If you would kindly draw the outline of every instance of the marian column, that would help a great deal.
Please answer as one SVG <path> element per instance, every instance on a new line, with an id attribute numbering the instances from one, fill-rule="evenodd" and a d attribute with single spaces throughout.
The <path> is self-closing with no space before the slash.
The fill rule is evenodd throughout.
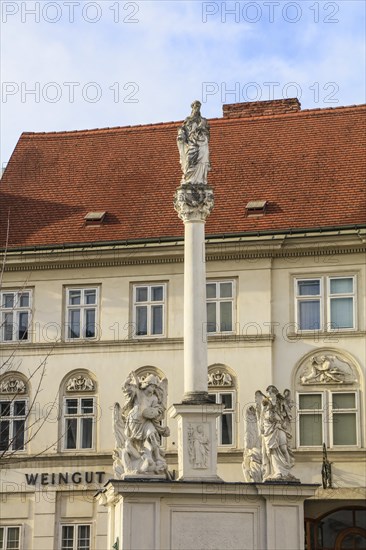
<path id="1" fill-rule="evenodd" d="M 207 385 L 207 342 L 206 297 L 205 244 L 205 222 L 214 205 L 213 190 L 207 184 L 207 173 L 210 169 L 209 152 L 209 126 L 207 120 L 200 115 L 200 102 L 196 101 L 192 105 L 192 113 L 184 122 L 178 132 L 177 140 L 183 174 L 180 187 L 176 191 L 174 203 L 175 209 L 184 223 L 185 229 L 184 270 L 184 395 L 183 402 L 206 403 L 208 398 Z"/>
<path id="2" fill-rule="evenodd" d="M 210 169 L 209 152 L 209 126 L 207 120 L 201 116 L 200 110 L 201 104 L 198 100 L 191 104 L 192 111 L 178 131 L 177 140 L 183 176 L 174 198 L 174 206 L 185 227 L 184 270 L 184 393 L 182 404 L 173 406 L 172 416 L 178 418 L 179 437 L 178 448 L 179 470 L 179 479 L 218 479 L 216 473 L 217 457 L 216 417 L 221 414 L 222 406 L 212 403 L 208 396 L 207 367 L 207 342 L 205 246 L 205 222 L 214 205 L 213 189 L 207 185 L 207 174 Z"/>

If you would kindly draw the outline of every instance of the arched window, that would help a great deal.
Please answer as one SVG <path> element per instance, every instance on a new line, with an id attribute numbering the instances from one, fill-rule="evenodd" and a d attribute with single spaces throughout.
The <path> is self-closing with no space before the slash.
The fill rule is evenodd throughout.
<path id="1" fill-rule="evenodd" d="M 17 372 L 9 372 L 0 378 L 0 456 L 6 452 L 24 451 L 29 440 L 29 435 L 27 435 L 27 421 L 29 413 L 29 405 L 28 382 L 24 376 Z"/>
<path id="2" fill-rule="evenodd" d="M 96 429 L 97 411 L 96 382 L 93 376 L 87 371 L 78 370 L 68 374 L 62 384 L 62 392 L 63 398 L 62 407 L 61 446 L 62 450 L 67 451 L 96 450 Z"/>
<path id="3" fill-rule="evenodd" d="M 220 364 L 214 364 L 209 367 L 208 372 L 208 384 L 209 394 L 215 396 L 215 403 L 224 404 L 224 411 L 217 421 L 218 445 L 222 447 L 236 447 L 236 424 L 235 420 L 236 400 L 236 378 L 233 372 L 224 365 Z"/>
<path id="4" fill-rule="evenodd" d="M 360 397 L 359 393 L 360 381 L 359 369 L 354 359 L 346 352 L 323 347 L 303 357 L 295 370 L 295 379 L 294 384 L 296 392 L 297 419 L 296 430 L 296 442 L 298 448 L 321 448 L 324 442 L 327 448 L 352 447 L 360 446 Z"/>
<path id="5" fill-rule="evenodd" d="M 350 506 L 330 511 L 315 519 L 305 519 L 306 535 L 306 548 L 309 550 L 344 550 L 348 549 L 357 550 L 363 550 L 366 546 L 366 507 L 360 507 Z"/>

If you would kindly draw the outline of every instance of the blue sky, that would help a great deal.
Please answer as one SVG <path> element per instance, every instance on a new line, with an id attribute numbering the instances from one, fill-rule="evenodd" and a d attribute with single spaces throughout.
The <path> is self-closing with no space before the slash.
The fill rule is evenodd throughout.
<path id="1" fill-rule="evenodd" d="M 182 1 L 96 1 L 79 0 L 3 1 L 1 5 L 1 165 L 7 162 L 22 131 L 41 132 L 130 125 L 183 119 L 189 113 L 191 100 L 199 99 L 203 102 L 202 113 L 208 117 L 221 117 L 222 103 L 299 96 L 303 109 L 334 107 L 365 103 L 365 3 L 361 0 L 323 0 L 218 2 Z"/>

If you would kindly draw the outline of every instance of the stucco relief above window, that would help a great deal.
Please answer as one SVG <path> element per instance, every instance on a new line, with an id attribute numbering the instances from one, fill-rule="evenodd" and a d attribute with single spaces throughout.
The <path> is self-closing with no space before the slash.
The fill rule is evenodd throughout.
<path id="1" fill-rule="evenodd" d="M 23 394 L 27 392 L 27 388 L 26 384 L 20 376 L 14 375 L 6 376 L 0 381 L 0 394 Z"/>
<path id="2" fill-rule="evenodd" d="M 139 368 L 135 371 L 139 382 L 142 383 L 146 380 L 146 378 L 152 375 L 157 377 L 159 379 L 160 383 L 164 377 L 165 379 L 165 376 L 163 372 L 159 369 L 153 366 L 144 366 Z"/>
<path id="3" fill-rule="evenodd" d="M 323 350 L 308 356 L 300 364 L 298 371 L 297 383 L 303 386 L 332 384 L 333 385 L 350 385 L 358 383 L 357 372 L 355 367 L 350 360 L 341 353 L 330 350 Z"/>
<path id="4" fill-rule="evenodd" d="M 93 381 L 90 377 L 85 376 L 79 373 L 78 375 L 70 377 L 66 384 L 66 392 L 92 391 L 96 390 L 95 389 L 95 385 Z"/>
<path id="5" fill-rule="evenodd" d="M 212 368 L 208 373 L 208 386 L 211 387 L 223 386 L 230 387 L 234 385 L 232 377 L 225 369 L 221 368 Z"/>

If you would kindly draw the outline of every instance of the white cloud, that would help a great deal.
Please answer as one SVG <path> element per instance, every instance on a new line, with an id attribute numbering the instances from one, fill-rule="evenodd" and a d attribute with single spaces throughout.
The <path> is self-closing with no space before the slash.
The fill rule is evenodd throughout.
<path id="1" fill-rule="evenodd" d="M 290 82 L 298 83 L 303 93 L 302 108 L 335 106 L 324 104 L 326 82 L 337 82 L 339 104 L 359 103 L 364 101 L 364 31 L 362 26 L 363 2 L 339 1 L 338 23 L 324 23 L 330 12 L 324 12 L 325 3 L 319 3 L 319 23 L 314 22 L 314 2 L 301 2 L 302 18 L 296 23 L 288 23 L 280 10 L 272 24 L 262 2 L 256 2 L 262 8 L 260 20 L 256 23 L 245 21 L 241 12 L 237 23 L 234 16 L 227 16 L 227 22 L 222 24 L 220 12 L 202 22 L 202 3 L 186 1 L 100 2 L 101 18 L 95 24 L 83 20 L 82 9 L 91 2 L 84 0 L 75 9 L 75 22 L 69 23 L 66 3 L 59 0 L 62 17 L 54 24 L 43 21 L 33 23 L 34 16 L 26 16 L 26 22 L 22 24 L 20 12 L 12 16 L 2 26 L 2 82 L 13 82 L 20 88 L 17 94 L 2 98 L 2 161 L 7 161 L 22 131 L 53 131 L 147 123 L 182 119 L 189 111 L 190 102 L 195 98 L 201 98 L 203 82 L 215 83 L 215 94 L 208 97 L 204 107 L 205 116 L 221 116 L 221 101 L 231 102 L 254 98 L 255 87 L 246 88 L 247 83 L 256 82 L 261 87 L 262 99 L 269 99 L 269 88 L 262 85 L 266 82 L 281 82 L 276 89 L 276 97 L 281 97 L 285 85 Z M 21 93 L 35 86 L 38 81 L 40 89 L 39 103 L 29 94 L 22 98 Z M 69 102 L 69 88 L 63 83 L 71 81 L 81 83 L 75 89 L 75 101 Z M 85 85 L 96 81 L 102 96 L 99 102 L 89 102 L 96 89 Z M 51 82 L 57 82 L 61 96 L 59 102 L 49 102 L 58 88 L 47 86 Z M 315 103 L 315 91 L 309 88 L 319 82 L 319 103 Z M 235 83 L 239 83 L 240 94 L 225 94 L 225 90 L 235 89 Z M 119 23 L 114 22 L 117 4 L 119 8 Z M 233 6 L 235 2 L 219 3 L 215 6 Z M 139 23 L 127 23 L 126 18 L 138 19 Z M 91 18 L 96 14 L 91 9 L 85 13 Z M 25 2 L 2 2 L 19 6 Z M 119 98 L 115 103 L 117 86 L 119 86 Z M 128 97 L 139 100 L 135 103 L 128 102 Z M 250 93 L 251 97 L 243 97 L 243 91 Z M 30 8 L 36 2 L 26 2 Z M 128 94 L 138 90 L 132 98 Z M 50 10 L 47 17 L 54 17 Z"/>

